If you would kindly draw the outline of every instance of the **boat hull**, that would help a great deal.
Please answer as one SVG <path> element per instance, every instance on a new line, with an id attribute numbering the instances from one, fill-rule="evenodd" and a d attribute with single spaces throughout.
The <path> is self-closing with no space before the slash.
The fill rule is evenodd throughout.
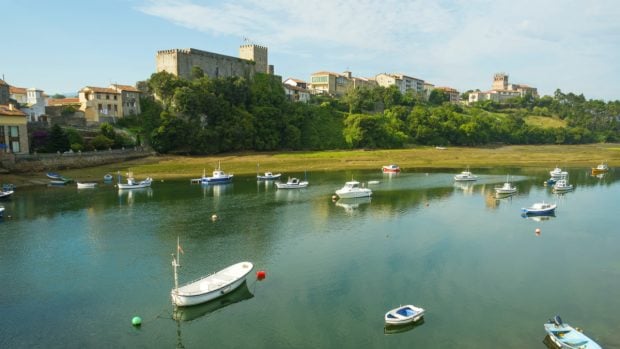
<path id="1" fill-rule="evenodd" d="M 372 191 L 368 190 L 364 190 L 362 191 L 352 191 L 346 192 L 336 191 L 336 195 L 337 194 L 339 198 L 345 199 L 356 198 L 370 197 L 372 195 Z"/>
<path id="2" fill-rule="evenodd" d="M 6 191 L 2 190 L 4 191 L 0 191 L 0 199 L 7 198 L 11 196 L 14 192 L 15 191 L 10 190 Z"/>
<path id="3" fill-rule="evenodd" d="M 95 188 L 97 183 L 82 183 L 78 182 L 77 184 L 77 188 L 80 189 Z"/>
<path id="4" fill-rule="evenodd" d="M 228 177 L 222 178 L 214 178 L 210 177 L 202 178 L 201 181 L 202 184 L 227 184 L 232 182 L 232 176 Z"/>
<path id="5" fill-rule="evenodd" d="M 581 332 L 566 324 L 545 323 L 544 326 L 545 330 L 552 342 L 560 348 L 565 349 L 602 349 L 598 344 Z"/>
<path id="6" fill-rule="evenodd" d="M 181 287 L 177 290 L 175 289 L 171 290 L 172 303 L 177 306 L 182 307 L 195 305 L 208 302 L 231 292 L 243 284 L 247 276 L 253 270 L 253 264 L 249 262 L 241 262 L 224 269 L 214 274 L 194 282 L 188 284 Z M 222 282 L 214 283 L 214 279 L 220 281 L 219 276 L 223 276 L 225 272 L 232 268 L 243 268 L 244 273 L 235 275 L 235 278 Z M 187 292 L 183 290 L 188 288 L 200 290 L 214 285 L 218 287 L 213 287 L 204 292 Z"/>
<path id="7" fill-rule="evenodd" d="M 281 174 L 277 174 L 273 175 L 257 175 L 257 180 L 262 180 L 266 181 L 271 180 L 276 180 L 280 178 L 281 176 Z"/>
<path id="8" fill-rule="evenodd" d="M 384 317 L 386 325 L 403 325 L 412 323 L 418 321 L 423 318 L 425 311 L 424 309 L 411 305 L 406 305 L 391 310 L 386 313 Z"/>
<path id="9" fill-rule="evenodd" d="M 118 189 L 135 189 L 146 188 L 151 186 L 151 183 L 146 183 L 142 184 L 133 184 L 135 185 L 127 184 L 118 184 Z"/>

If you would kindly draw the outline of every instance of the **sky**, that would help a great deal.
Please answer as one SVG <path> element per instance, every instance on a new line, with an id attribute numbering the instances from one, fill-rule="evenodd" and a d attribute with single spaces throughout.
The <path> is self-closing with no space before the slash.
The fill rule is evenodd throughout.
<path id="1" fill-rule="evenodd" d="M 12 86 L 43 89 L 48 95 L 76 93 L 85 86 L 107 87 L 111 83 L 130 85 L 149 78 L 156 70 L 155 57 L 157 50 L 191 48 L 237 57 L 239 45 L 253 43 L 269 47 L 269 64 L 274 65 L 276 75 L 310 81 L 311 73 L 319 71 L 350 72 L 356 77 L 372 77 L 380 73 L 399 73 L 425 80 L 437 86 L 448 86 L 460 90 L 490 90 L 494 73 L 508 73 L 510 83 L 526 84 L 538 88 L 540 95 L 552 95 L 556 89 L 585 95 L 587 99 L 620 100 L 620 1 L 614 0 L 352 0 L 132 0 L 74 1 L 0 0 L 0 29 L 3 39 L 0 45 L 0 77 Z"/>

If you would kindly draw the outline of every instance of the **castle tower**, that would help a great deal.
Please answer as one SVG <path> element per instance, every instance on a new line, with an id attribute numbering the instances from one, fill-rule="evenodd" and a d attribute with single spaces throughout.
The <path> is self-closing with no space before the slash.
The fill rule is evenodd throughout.
<path id="1" fill-rule="evenodd" d="M 492 90 L 507 90 L 508 88 L 508 80 L 509 76 L 507 74 L 503 73 L 497 73 L 495 74 L 494 75 L 494 79 L 492 87 Z"/>
<path id="2" fill-rule="evenodd" d="M 267 47 L 258 45 L 250 44 L 240 45 L 239 53 L 239 57 L 246 60 L 255 61 L 255 71 L 257 72 L 269 74 L 270 72 L 272 73 L 273 68 L 270 69 L 268 62 L 268 51 Z"/>

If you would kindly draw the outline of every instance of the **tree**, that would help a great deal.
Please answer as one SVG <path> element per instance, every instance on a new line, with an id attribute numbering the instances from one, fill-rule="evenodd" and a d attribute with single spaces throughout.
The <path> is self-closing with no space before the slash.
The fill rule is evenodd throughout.
<path id="1" fill-rule="evenodd" d="M 191 76 L 191 80 L 200 79 L 204 77 L 204 73 L 203 69 L 197 66 L 192 66 L 190 76 Z"/>
<path id="2" fill-rule="evenodd" d="M 70 144 L 69 139 L 63 129 L 57 124 L 52 127 L 47 148 L 47 152 L 64 152 L 70 150 Z"/>
<path id="3" fill-rule="evenodd" d="M 65 99 L 66 97 L 65 95 L 59 94 L 55 94 L 50 98 L 55 99 Z"/>
<path id="4" fill-rule="evenodd" d="M 430 94 L 429 99 L 429 103 L 432 105 L 438 106 L 444 103 L 445 102 L 449 102 L 450 98 L 449 94 L 442 90 L 438 89 L 433 89 Z"/>

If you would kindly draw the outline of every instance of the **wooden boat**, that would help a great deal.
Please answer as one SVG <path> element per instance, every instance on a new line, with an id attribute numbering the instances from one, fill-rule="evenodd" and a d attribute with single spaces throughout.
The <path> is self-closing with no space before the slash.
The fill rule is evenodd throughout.
<path id="1" fill-rule="evenodd" d="M 382 166 L 382 172 L 385 173 L 399 173 L 401 170 L 399 166 L 394 164 L 389 164 L 391 165 L 386 165 Z"/>
<path id="2" fill-rule="evenodd" d="M 177 251 L 176 258 L 174 254 L 172 262 L 174 273 L 175 286 L 171 291 L 172 304 L 182 307 L 195 305 L 207 302 L 227 294 L 239 287 L 245 281 L 247 276 L 253 270 L 253 264 L 247 261 L 236 263 L 217 272 L 181 286 L 178 285 L 178 278 L 177 269 L 180 265 L 180 260 L 179 251 L 182 251 L 177 241 Z"/>
<path id="3" fill-rule="evenodd" d="M 297 178 L 292 178 L 290 176 L 286 183 L 279 182 L 275 182 L 276 187 L 279 189 L 298 189 L 307 187 L 309 183 L 306 181 L 301 181 Z"/>
<path id="4" fill-rule="evenodd" d="M 601 349 L 601 346 L 584 334 L 580 330 L 562 322 L 562 319 L 557 315 L 544 324 L 544 328 L 552 342 L 560 348 L 565 349 Z"/>
<path id="5" fill-rule="evenodd" d="M 609 168 L 607 164 L 603 162 L 595 167 L 596 168 L 592 168 L 592 174 L 598 174 L 605 173 L 609 171 Z"/>
<path id="6" fill-rule="evenodd" d="M 117 185 L 118 189 L 138 189 L 143 188 L 150 187 L 152 182 L 152 178 L 148 177 L 145 179 L 141 181 L 136 181 L 133 176 L 133 172 L 129 172 L 128 174 L 127 183 L 121 183 L 120 180 L 120 175 L 119 177 L 119 181 Z"/>
<path id="7" fill-rule="evenodd" d="M 402 325 L 411 323 L 420 320 L 424 315 L 425 311 L 423 308 L 417 307 L 413 305 L 403 305 L 405 306 L 400 306 L 391 310 L 386 313 L 384 318 L 386 324 L 393 325 Z"/>
<path id="8" fill-rule="evenodd" d="M 557 193 L 561 192 L 565 192 L 572 191 L 574 188 L 572 184 L 569 184 L 567 179 L 563 178 L 558 180 L 557 180 L 555 184 L 553 186 L 553 191 Z"/>
<path id="9" fill-rule="evenodd" d="M 461 173 L 454 176 L 454 180 L 457 181 L 475 181 L 477 180 L 477 176 L 473 175 L 469 168 L 465 171 L 462 171 Z"/>
<path id="10" fill-rule="evenodd" d="M 543 215 L 552 214 L 554 213 L 557 206 L 556 204 L 552 204 L 543 202 L 539 203 L 534 203 L 531 207 L 527 208 L 522 208 L 522 210 L 523 214 L 532 215 Z"/>
<path id="11" fill-rule="evenodd" d="M 95 182 L 77 182 L 77 188 L 79 189 L 96 188 L 97 183 Z"/>
<path id="12" fill-rule="evenodd" d="M 175 307 L 173 311 L 173 319 L 184 321 L 191 321 L 219 310 L 230 305 L 253 298 L 254 296 L 249 289 L 246 281 L 244 281 L 237 289 L 211 301 L 202 304 L 189 307 Z"/>
<path id="13" fill-rule="evenodd" d="M 276 174 L 274 174 L 271 172 L 265 172 L 264 175 L 258 175 L 257 173 L 257 180 L 275 180 L 280 178 L 281 176 L 281 174 L 280 173 Z"/>
<path id="14" fill-rule="evenodd" d="M 372 190 L 368 188 L 364 188 L 360 186 L 360 182 L 353 180 L 345 183 L 345 184 L 342 188 L 335 191 L 336 195 L 340 198 L 349 198 L 370 197 L 372 194 Z"/>

